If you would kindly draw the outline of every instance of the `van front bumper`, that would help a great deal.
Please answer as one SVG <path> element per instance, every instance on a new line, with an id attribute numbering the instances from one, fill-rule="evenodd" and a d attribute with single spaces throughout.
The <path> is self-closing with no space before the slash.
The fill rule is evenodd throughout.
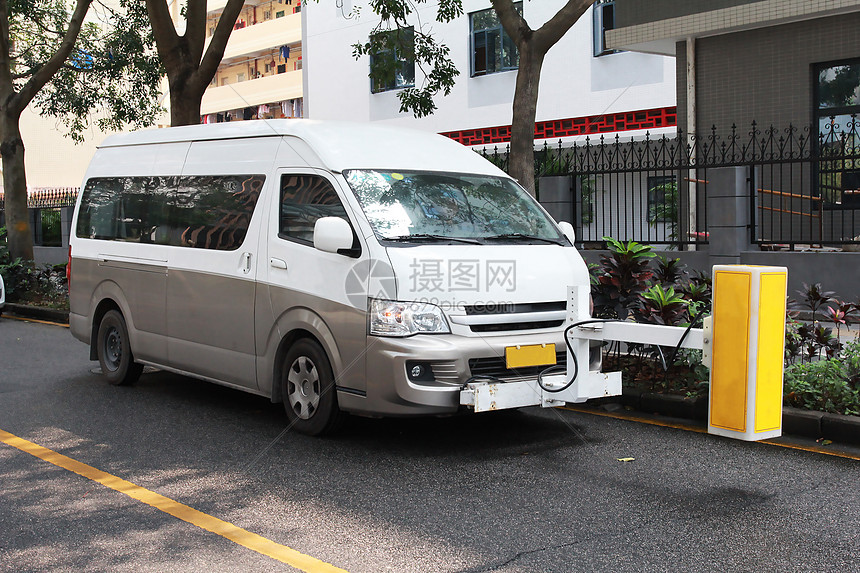
<path id="1" fill-rule="evenodd" d="M 368 337 L 366 369 L 367 393 L 363 401 L 368 414 L 387 416 L 438 415 L 453 414 L 460 409 L 460 391 L 471 377 L 484 373 L 506 380 L 521 380 L 525 377 L 521 373 L 509 371 L 504 368 L 505 350 L 509 347 L 538 344 L 554 344 L 559 357 L 563 357 L 565 350 L 562 331 L 525 334 L 519 333 L 498 336 L 474 337 L 454 335 L 420 335 L 404 338 Z M 410 372 L 415 365 L 422 366 L 422 376 L 410 376 Z M 536 378 L 536 372 L 529 377 Z"/>

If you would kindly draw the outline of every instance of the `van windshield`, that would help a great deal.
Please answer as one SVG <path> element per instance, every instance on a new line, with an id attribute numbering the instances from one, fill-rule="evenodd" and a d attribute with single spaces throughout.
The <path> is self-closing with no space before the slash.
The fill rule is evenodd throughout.
<path id="1" fill-rule="evenodd" d="M 344 172 L 344 176 L 358 199 L 376 235 L 380 240 L 414 242 L 432 240 L 473 242 L 528 242 L 564 244 L 564 239 L 555 226 L 525 191 L 508 178 L 490 176 L 441 173 L 370 170 L 349 170 Z"/>

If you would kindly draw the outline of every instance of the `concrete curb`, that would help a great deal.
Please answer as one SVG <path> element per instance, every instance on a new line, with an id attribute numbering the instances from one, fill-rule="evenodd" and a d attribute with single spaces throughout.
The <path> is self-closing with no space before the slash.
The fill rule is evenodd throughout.
<path id="1" fill-rule="evenodd" d="M 782 429 L 786 434 L 816 439 L 823 438 L 842 443 L 860 444 L 860 416 L 850 416 L 798 409 L 791 407 L 783 407 Z M 690 398 L 678 395 L 651 393 L 640 390 L 624 388 L 620 400 L 622 405 L 644 412 L 679 418 L 707 421 L 708 397 Z M 617 402 L 618 398 L 608 399 Z"/>
<path id="2" fill-rule="evenodd" d="M 23 318 L 29 318 L 54 322 L 65 324 L 69 324 L 69 312 L 57 309 L 10 303 L 6 303 L 5 307 L 2 310 L 4 314 L 8 314 Z"/>

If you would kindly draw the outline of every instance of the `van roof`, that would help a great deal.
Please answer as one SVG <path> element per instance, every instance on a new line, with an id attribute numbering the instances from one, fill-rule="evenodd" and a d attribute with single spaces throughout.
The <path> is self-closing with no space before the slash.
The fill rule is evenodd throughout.
<path id="1" fill-rule="evenodd" d="M 330 171 L 339 172 L 348 169 L 387 169 L 459 172 L 506 176 L 503 172 L 470 149 L 446 137 L 422 131 L 370 123 L 336 122 L 301 119 L 264 120 L 241 121 L 146 130 L 110 136 L 99 147 L 104 148 L 195 141 L 264 137 L 296 137 L 306 142 Z"/>

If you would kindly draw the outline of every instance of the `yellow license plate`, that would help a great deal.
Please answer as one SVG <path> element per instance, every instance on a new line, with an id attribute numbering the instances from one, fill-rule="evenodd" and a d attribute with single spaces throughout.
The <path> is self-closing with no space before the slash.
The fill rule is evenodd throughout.
<path id="1" fill-rule="evenodd" d="M 556 365 L 556 355 L 555 344 L 544 344 L 540 345 L 514 346 L 505 348 L 506 368 L 511 369 L 534 366 L 552 365 Z"/>

